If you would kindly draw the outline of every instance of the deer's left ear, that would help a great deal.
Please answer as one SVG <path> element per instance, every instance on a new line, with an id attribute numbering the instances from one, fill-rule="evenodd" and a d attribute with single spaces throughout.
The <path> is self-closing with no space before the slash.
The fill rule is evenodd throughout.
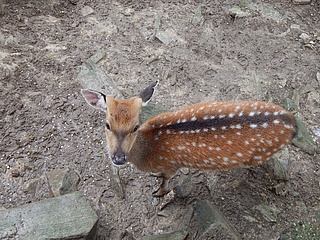
<path id="1" fill-rule="evenodd" d="M 155 91 L 155 87 L 158 85 L 159 81 L 157 81 L 155 82 L 143 90 L 139 95 L 139 96 L 142 100 L 142 106 L 145 107 L 151 99 Z"/>
<path id="2" fill-rule="evenodd" d="M 88 104 L 93 107 L 99 110 L 106 112 L 107 108 L 106 103 L 106 96 L 102 93 L 95 91 L 87 89 L 83 89 L 82 91 L 81 89 L 81 93 L 85 99 Z"/>

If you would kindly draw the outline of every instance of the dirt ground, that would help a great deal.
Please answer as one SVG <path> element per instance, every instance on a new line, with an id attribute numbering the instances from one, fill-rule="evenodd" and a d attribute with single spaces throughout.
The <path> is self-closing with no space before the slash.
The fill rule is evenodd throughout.
<path id="1" fill-rule="evenodd" d="M 161 80 L 153 101 L 171 110 L 193 103 L 208 100 L 237 100 L 252 99 L 267 100 L 271 98 L 278 104 L 285 97 L 292 98 L 295 89 L 299 97 L 293 113 L 301 116 L 316 142 L 320 140 L 316 134 L 320 127 L 320 81 L 316 76 L 320 69 L 320 6 L 314 1 L 306 5 L 293 5 L 291 1 L 138 1 L 78 0 L 60 1 L 30 0 L 26 1 L 6 0 L 4 4 L 4 13 L 0 18 L 0 104 L 1 108 L 0 175 L 0 207 L 10 208 L 50 197 L 45 173 L 54 169 L 66 167 L 78 171 L 81 177 L 79 188 L 99 216 L 98 239 L 139 239 L 143 236 L 175 231 L 183 219 L 185 211 L 199 199 L 208 199 L 216 204 L 244 239 L 278 239 L 281 232 L 296 222 L 314 220 L 316 212 L 320 210 L 319 155 L 310 155 L 293 146 L 289 146 L 290 166 L 290 181 L 283 183 L 274 179 L 261 167 L 212 173 L 195 171 L 179 172 L 170 183 L 171 188 L 187 175 L 191 175 L 192 190 L 187 197 L 175 199 L 161 211 L 159 207 L 163 199 L 153 199 L 151 194 L 157 181 L 146 173 L 140 172 L 131 165 L 121 167 L 119 173 L 126 197 L 122 200 L 111 187 L 108 173 L 109 163 L 104 154 L 105 145 L 103 115 L 88 106 L 80 94 L 81 87 L 76 78 L 81 64 L 98 51 L 106 51 L 106 57 L 97 64 L 111 77 L 126 97 L 133 96 L 153 81 Z M 278 216 L 276 221 L 268 221 L 256 207 L 261 204 L 272 206 Z M 279 184 L 286 184 L 286 193 L 274 191 Z M 30 192 L 30 182 L 35 182 L 35 189 Z M 243 11 L 236 14 L 231 9 Z M 189 235 L 188 239 L 200 239 Z"/>

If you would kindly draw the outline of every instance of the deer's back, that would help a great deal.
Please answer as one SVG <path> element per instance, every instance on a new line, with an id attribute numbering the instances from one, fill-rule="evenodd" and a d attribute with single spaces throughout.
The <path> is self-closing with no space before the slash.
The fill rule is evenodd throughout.
<path id="1" fill-rule="evenodd" d="M 246 165 L 250 166 L 259 164 L 269 158 L 275 153 L 287 145 L 291 140 L 295 132 L 295 122 L 293 116 L 281 107 L 274 104 L 263 102 L 246 101 L 237 103 L 221 102 L 212 103 L 210 102 L 195 104 L 181 109 L 175 112 L 169 112 L 161 114 L 149 120 L 140 127 L 139 134 L 147 148 L 147 159 L 143 159 L 146 171 L 175 171 L 181 167 L 185 167 L 197 169 L 206 169 L 211 170 L 232 168 Z"/>

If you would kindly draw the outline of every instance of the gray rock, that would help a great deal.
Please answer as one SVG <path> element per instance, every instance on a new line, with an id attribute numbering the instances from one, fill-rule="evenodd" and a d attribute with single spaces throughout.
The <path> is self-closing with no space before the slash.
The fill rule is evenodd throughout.
<path id="1" fill-rule="evenodd" d="M 173 40 L 169 33 L 168 32 L 159 30 L 159 32 L 158 30 L 155 36 L 157 39 L 166 45 L 167 45 L 171 42 L 173 41 Z"/>
<path id="2" fill-rule="evenodd" d="M 24 187 L 23 188 L 25 192 L 34 196 L 36 193 L 37 188 L 39 181 L 39 179 L 37 178 L 35 179 L 31 179 L 27 181 L 24 183 Z"/>
<path id="3" fill-rule="evenodd" d="M 264 219 L 268 222 L 277 222 L 277 215 L 280 211 L 280 210 L 273 206 L 269 206 L 264 204 L 259 204 L 261 205 L 256 206 L 256 208 L 262 215 Z"/>
<path id="4" fill-rule="evenodd" d="M 188 232 L 185 230 L 180 230 L 169 233 L 150 236 L 146 236 L 141 239 L 143 240 L 183 240 L 188 236 Z"/>
<path id="5" fill-rule="evenodd" d="M 5 210 L 0 210 L 0 239 L 31 239 L 35 240 L 46 239 L 85 239 L 89 240 L 94 239 L 98 218 L 96 214 L 79 191 L 74 193 L 48 199 L 14 208 Z"/>
<path id="6" fill-rule="evenodd" d="M 203 24 L 204 20 L 204 18 L 201 12 L 201 6 L 199 6 L 194 12 L 194 13 L 193 17 L 191 21 L 193 25 L 199 25 L 201 26 Z"/>
<path id="7" fill-rule="evenodd" d="M 191 176 L 181 176 L 180 181 L 178 184 L 178 185 L 175 186 L 174 191 L 177 197 L 184 198 L 189 196 L 194 189 L 193 188 L 194 186 L 191 181 Z"/>
<path id="8" fill-rule="evenodd" d="M 229 239 L 240 240 L 241 238 L 239 234 L 232 225 L 229 221 L 222 213 L 219 209 L 207 200 L 203 200 L 198 202 L 194 206 L 194 210 L 196 214 L 197 218 L 198 226 L 202 234 L 199 239 Z"/>
<path id="9" fill-rule="evenodd" d="M 266 162 L 265 165 L 268 171 L 275 179 L 284 180 L 289 180 L 289 152 L 287 148 L 282 151 L 274 155 L 274 157 L 273 157 Z"/>
<path id="10" fill-rule="evenodd" d="M 300 117 L 296 116 L 295 118 L 297 126 L 297 132 L 292 142 L 293 142 L 294 145 L 298 147 L 305 152 L 311 155 L 313 155 L 318 149 L 315 142 L 313 140 L 311 136 L 308 132 L 303 122 Z"/>
<path id="11" fill-rule="evenodd" d="M 90 6 L 85 6 L 81 9 L 81 13 L 83 17 L 87 16 L 95 12 L 94 11 Z"/>
<path id="12" fill-rule="evenodd" d="M 74 171 L 67 168 L 63 169 L 55 169 L 51 171 L 46 173 L 46 174 L 48 181 L 50 194 L 53 196 L 57 196 L 73 192 L 77 190 L 77 187 L 80 181 L 80 177 L 79 174 Z"/>
<path id="13" fill-rule="evenodd" d="M 305 42 L 308 42 L 311 38 L 308 34 L 304 33 L 303 33 L 298 37 L 301 39 Z"/>

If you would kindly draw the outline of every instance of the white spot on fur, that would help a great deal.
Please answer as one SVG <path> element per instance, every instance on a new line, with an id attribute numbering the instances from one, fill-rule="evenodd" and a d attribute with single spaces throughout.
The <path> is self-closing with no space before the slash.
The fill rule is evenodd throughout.
<path id="1" fill-rule="evenodd" d="M 259 126 L 256 124 L 250 124 L 250 127 L 255 129 L 256 128 Z"/>
<path id="2" fill-rule="evenodd" d="M 198 119 L 194 116 L 189 120 L 194 121 L 196 121 Z"/>
<path id="3" fill-rule="evenodd" d="M 262 124 L 263 129 L 264 128 L 267 128 L 268 127 L 268 123 L 266 122 Z"/>
<path id="4" fill-rule="evenodd" d="M 221 128 L 222 130 L 226 130 L 228 128 L 226 126 L 222 126 Z"/>
<path id="5" fill-rule="evenodd" d="M 275 124 L 279 124 L 281 122 L 277 119 L 276 119 L 272 122 Z"/>
<path id="6" fill-rule="evenodd" d="M 229 118 L 233 118 L 235 114 L 234 113 L 230 113 L 229 116 Z"/>
<path id="7" fill-rule="evenodd" d="M 227 144 L 232 145 L 232 141 L 228 140 L 230 141 L 227 141 Z"/>
<path id="8" fill-rule="evenodd" d="M 243 157 L 243 154 L 239 152 L 236 154 L 238 157 Z"/>
<path id="9" fill-rule="evenodd" d="M 203 117 L 203 120 L 208 120 L 209 119 L 209 115 L 208 117 L 207 115 Z"/>
<path id="10" fill-rule="evenodd" d="M 255 112 L 251 112 L 250 111 L 249 116 L 254 116 L 255 114 Z"/>

